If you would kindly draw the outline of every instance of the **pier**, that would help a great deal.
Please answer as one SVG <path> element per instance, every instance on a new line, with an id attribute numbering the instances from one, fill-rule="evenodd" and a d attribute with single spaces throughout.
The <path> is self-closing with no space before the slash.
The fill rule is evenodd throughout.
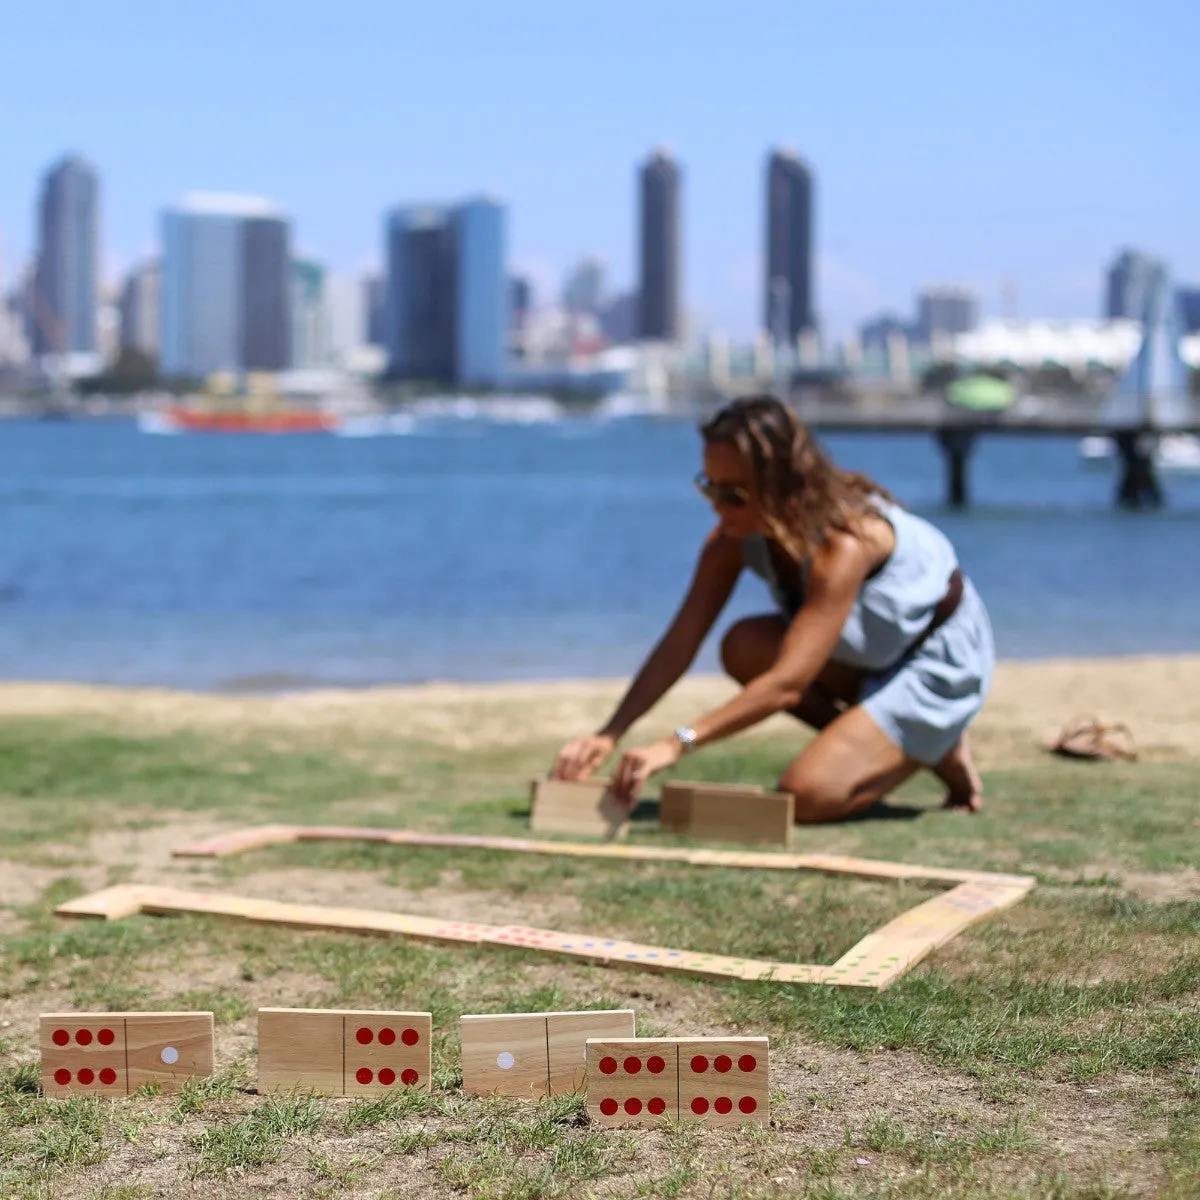
<path id="1" fill-rule="evenodd" d="M 945 463 L 945 502 L 950 508 L 967 509 L 971 500 L 969 461 L 977 439 L 986 436 L 1035 436 L 1104 437 L 1111 439 L 1118 464 L 1114 502 L 1128 510 L 1153 510 L 1162 506 L 1164 497 L 1154 456 L 1161 436 L 1172 434 L 1200 435 L 1200 397 L 1190 397 L 1181 418 L 1165 423 L 1149 417 L 1128 421 L 1105 419 L 1105 404 L 1092 398 L 1040 396 L 1023 398 L 1010 408 L 997 412 L 975 412 L 951 405 L 940 396 L 891 397 L 880 394 L 835 399 L 796 392 L 790 401 L 802 420 L 817 433 L 924 433 L 936 439 Z"/>

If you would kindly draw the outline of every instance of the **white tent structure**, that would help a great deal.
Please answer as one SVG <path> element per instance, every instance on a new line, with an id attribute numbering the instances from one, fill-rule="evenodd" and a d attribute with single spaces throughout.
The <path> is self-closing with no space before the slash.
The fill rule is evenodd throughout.
<path id="1" fill-rule="evenodd" d="M 972 366 L 1006 366 L 1026 370 L 1061 367 L 1079 374 L 1096 369 L 1105 369 L 1117 372 L 1124 371 L 1137 353 L 1142 342 L 1141 322 L 1126 319 L 1104 320 L 1076 319 L 1070 321 L 990 319 L 971 332 L 954 336 L 951 352 L 956 360 Z"/>

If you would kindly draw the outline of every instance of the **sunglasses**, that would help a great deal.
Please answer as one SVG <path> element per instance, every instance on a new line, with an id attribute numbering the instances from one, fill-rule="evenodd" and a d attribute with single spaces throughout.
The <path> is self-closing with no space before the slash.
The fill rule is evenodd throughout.
<path id="1" fill-rule="evenodd" d="M 697 489 L 709 502 L 735 508 L 744 506 L 749 502 L 750 494 L 748 489 L 740 486 L 715 484 L 702 473 L 698 473 L 694 479 L 694 483 Z"/>

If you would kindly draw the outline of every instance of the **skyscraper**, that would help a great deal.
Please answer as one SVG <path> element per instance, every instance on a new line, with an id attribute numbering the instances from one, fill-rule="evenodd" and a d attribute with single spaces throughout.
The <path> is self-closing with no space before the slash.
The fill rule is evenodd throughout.
<path id="1" fill-rule="evenodd" d="M 467 386 L 493 386 L 499 383 L 504 373 L 508 335 L 508 295 L 506 261 L 506 216 L 504 208 L 493 200 L 479 197 L 462 204 L 456 212 L 457 242 L 457 358 L 456 381 Z"/>
<path id="2" fill-rule="evenodd" d="M 427 205 L 395 209 L 386 219 L 387 290 L 384 343 L 388 351 L 388 373 L 392 378 L 490 387 L 500 383 L 504 371 L 508 333 L 508 284 L 506 268 L 506 215 L 504 207 L 491 199 L 475 199 L 456 206 Z"/>
<path id="3" fill-rule="evenodd" d="M 1149 295 L 1160 287 L 1166 276 L 1166 269 L 1163 263 L 1142 252 L 1126 249 L 1117 256 L 1107 273 L 1104 315 L 1109 319 L 1126 318 L 1142 321 Z"/>
<path id="4" fill-rule="evenodd" d="M 325 270 L 319 263 L 305 259 L 297 259 L 292 262 L 291 297 L 291 343 L 290 362 L 293 368 L 308 369 L 326 365 L 330 357 L 331 330 Z"/>
<path id="5" fill-rule="evenodd" d="M 94 171 L 80 156 L 68 156 L 51 168 L 44 178 L 38 213 L 38 244 L 33 301 L 32 328 L 35 354 L 92 353 L 96 348 L 96 326 L 98 279 L 98 181 Z"/>
<path id="6" fill-rule="evenodd" d="M 562 306 L 570 312 L 598 316 L 603 311 L 606 301 L 605 266 L 598 258 L 586 257 L 577 264 L 566 278 L 563 288 Z"/>
<path id="7" fill-rule="evenodd" d="M 158 263 L 147 263 L 130 271 L 122 287 L 119 303 L 120 325 L 120 347 L 135 349 L 148 356 L 157 356 L 159 347 L 160 303 L 160 269 Z"/>
<path id="8" fill-rule="evenodd" d="M 813 261 L 813 185 L 809 169 L 791 150 L 781 149 L 772 152 L 767 163 L 766 268 L 764 287 L 764 325 L 775 344 L 795 345 L 798 333 L 815 329 Z"/>
<path id="9" fill-rule="evenodd" d="M 242 221 L 241 236 L 242 342 L 240 366 L 243 370 L 268 372 L 285 370 L 291 365 L 292 265 L 289 222 L 279 211 L 247 214 Z"/>
<path id="10" fill-rule="evenodd" d="M 681 174 L 679 165 L 662 149 L 655 151 L 642 166 L 639 176 L 640 209 L 638 335 L 645 340 L 676 341 L 680 334 L 680 226 Z"/>
<path id="11" fill-rule="evenodd" d="M 929 287 L 919 292 L 917 300 L 917 316 L 914 335 L 918 342 L 929 343 L 936 335 L 954 335 L 969 332 L 978 325 L 978 302 L 974 294 L 963 288 L 947 287 Z"/>
<path id="12" fill-rule="evenodd" d="M 160 373 L 167 378 L 202 379 L 216 372 L 281 371 L 289 367 L 291 348 L 291 282 L 290 225 L 285 215 L 267 201 L 252 197 L 201 194 L 186 198 L 181 205 L 164 213 L 160 337 Z"/>

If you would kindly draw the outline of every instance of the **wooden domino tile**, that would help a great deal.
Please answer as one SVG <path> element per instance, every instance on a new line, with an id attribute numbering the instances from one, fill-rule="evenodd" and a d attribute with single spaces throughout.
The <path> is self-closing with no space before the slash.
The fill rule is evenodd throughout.
<path id="1" fill-rule="evenodd" d="M 155 1083 L 165 1092 L 174 1092 L 187 1079 L 210 1076 L 213 1071 L 213 1016 L 211 1012 L 109 1013 L 43 1014 L 40 1018 L 41 1067 L 43 1094 L 54 1097 L 82 1094 L 115 1096 L 132 1094 L 145 1084 Z"/>
<path id="2" fill-rule="evenodd" d="M 660 824 L 665 829 L 699 839 L 755 845 L 791 846 L 794 826 L 794 799 L 789 793 L 767 792 L 759 786 L 679 781 L 664 784 L 660 796 Z"/>
<path id="3" fill-rule="evenodd" d="M 586 1042 L 592 1037 L 633 1038 L 635 1030 L 634 1010 L 587 1010 L 583 1011 L 518 1014 L 470 1014 L 460 1017 L 462 1052 L 463 1090 L 466 1094 L 492 1096 L 501 1095 L 530 1099 L 580 1091 L 586 1082 Z"/>
<path id="4" fill-rule="evenodd" d="M 380 1096 L 400 1087 L 418 1086 L 428 1090 L 431 1085 L 432 1017 L 430 1013 L 359 1010 L 322 1010 L 267 1008 L 259 1009 L 258 1090 L 262 1092 L 301 1090 L 329 1095 Z"/>
<path id="5" fill-rule="evenodd" d="M 654 1127 L 668 1120 L 698 1120 L 711 1126 L 766 1125 L 769 1120 L 769 1043 L 766 1037 L 755 1038 L 589 1039 L 587 1043 L 587 1106 L 590 1118 L 604 1126 Z"/>
<path id="6" fill-rule="evenodd" d="M 608 780 L 568 781 L 537 779 L 531 783 L 531 829 L 538 832 L 547 832 L 612 839 L 625 837 L 629 829 L 630 810 L 613 795 Z"/>

